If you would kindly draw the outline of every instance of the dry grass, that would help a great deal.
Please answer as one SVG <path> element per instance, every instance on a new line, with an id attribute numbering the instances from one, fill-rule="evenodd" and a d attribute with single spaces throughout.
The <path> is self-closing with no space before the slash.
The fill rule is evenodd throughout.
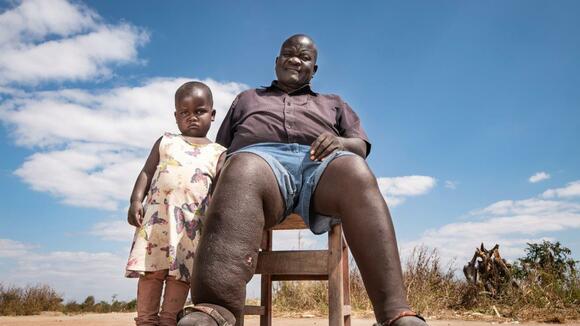
<path id="1" fill-rule="evenodd" d="M 43 311 L 57 311 L 61 305 L 62 299 L 53 289 L 46 285 L 29 286 L 22 288 L 12 286 L 6 287 L 0 283 L 0 315 L 28 315 L 37 314 Z"/>
<path id="2" fill-rule="evenodd" d="M 37 285 L 24 287 L 6 286 L 0 283 L 0 315 L 4 316 L 25 315 L 33 315 L 45 311 L 57 311 L 65 313 L 76 313 L 95 312 L 99 313 L 135 311 L 136 305 L 136 299 L 129 302 L 117 301 L 114 296 L 110 303 L 105 301 L 95 302 L 94 296 L 88 296 L 83 303 L 78 303 L 74 301 L 70 301 L 64 304 L 61 295 L 47 285 Z"/>
<path id="3" fill-rule="evenodd" d="M 428 316 L 435 316 L 447 318 L 475 318 L 492 317 L 499 319 L 536 320 L 554 322 L 561 322 L 580 318 L 580 282 L 577 275 L 568 275 L 567 279 L 550 279 L 550 275 L 542 275 L 543 282 L 537 282 L 539 276 L 534 274 L 518 280 L 519 288 L 507 284 L 501 293 L 495 297 L 462 279 L 458 279 L 456 271 L 452 265 L 443 266 L 437 251 L 418 246 L 404 265 L 404 278 L 408 300 L 414 310 Z M 312 314 L 320 316 L 326 315 L 328 311 L 326 282 L 280 282 L 275 285 L 273 301 L 275 312 L 281 315 Z M 351 292 L 351 305 L 355 315 L 372 315 L 372 308 L 359 272 L 355 267 L 350 272 Z M 497 317 L 498 312 L 501 317 Z"/>
<path id="4" fill-rule="evenodd" d="M 326 316 L 328 313 L 328 291 L 327 282 L 323 281 L 288 281 L 284 282 L 274 282 L 273 308 L 276 315 L 283 316 L 291 316 L 309 314 L 317 316 Z M 354 314 L 358 316 L 372 316 L 372 306 L 365 290 L 359 271 L 355 267 L 350 272 L 351 305 Z M 356 266 L 352 262 L 350 266 Z"/>
<path id="5" fill-rule="evenodd" d="M 476 319 L 500 314 L 502 319 L 533 320 L 556 322 L 563 322 L 567 320 L 580 319 L 580 279 L 573 266 L 567 273 L 553 273 L 549 270 L 537 269 L 529 269 L 517 277 L 518 288 L 507 283 L 494 297 L 478 287 L 458 278 L 456 271 L 451 265 L 443 266 L 437 251 L 418 246 L 404 265 L 404 280 L 407 291 L 407 297 L 413 309 L 425 315 L 447 318 L 465 318 L 470 316 Z M 0 315 L 24 315 L 37 314 L 43 311 L 60 311 L 66 313 L 135 311 L 137 301 L 123 302 L 113 298 L 111 302 L 95 302 L 94 297 L 88 296 L 83 303 L 71 302 L 63 304 L 62 296 L 46 285 L 27 286 L 22 288 L 0 285 Z M 328 314 L 327 283 L 319 281 L 309 282 L 275 282 L 273 300 L 275 314 L 291 316 L 309 314 L 317 316 L 324 316 Z M 351 307 L 355 316 L 372 316 L 372 307 L 368 298 L 358 269 L 354 267 L 350 274 Z"/>

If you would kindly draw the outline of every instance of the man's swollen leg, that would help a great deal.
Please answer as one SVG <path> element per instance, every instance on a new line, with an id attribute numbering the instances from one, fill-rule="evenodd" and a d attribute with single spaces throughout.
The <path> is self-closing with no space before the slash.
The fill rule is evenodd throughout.
<path id="1" fill-rule="evenodd" d="M 238 326 L 242 324 L 247 282 L 253 277 L 264 226 L 273 226 L 277 218 L 283 214 L 284 206 L 274 174 L 267 163 L 258 156 L 248 153 L 241 153 L 233 156 L 227 161 L 217 183 L 204 223 L 195 259 L 191 285 L 192 289 L 192 303 L 197 304 L 202 303 L 213 304 L 226 308 L 236 317 Z"/>

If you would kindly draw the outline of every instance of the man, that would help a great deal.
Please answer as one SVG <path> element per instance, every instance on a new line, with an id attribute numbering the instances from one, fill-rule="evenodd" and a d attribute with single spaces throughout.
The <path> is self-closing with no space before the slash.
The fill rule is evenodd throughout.
<path id="1" fill-rule="evenodd" d="M 371 146 L 356 114 L 339 96 L 314 93 L 310 87 L 310 81 L 316 72 L 317 47 L 307 35 L 294 35 L 285 41 L 276 60 L 276 80 L 269 87 L 245 91 L 236 98 L 218 133 L 217 142 L 228 147 L 228 157 L 217 183 L 199 244 L 192 279 L 192 301 L 199 304 L 199 311 L 186 316 L 178 325 L 227 325 L 243 318 L 246 283 L 253 277 L 263 229 L 279 224 L 290 212 L 299 213 L 314 233 L 325 233 L 334 222 L 342 223 L 345 236 L 361 273 L 379 325 L 426 325 L 422 318 L 411 312 L 406 300 L 398 251 L 390 214 L 373 175 L 364 159 L 369 153 Z"/>

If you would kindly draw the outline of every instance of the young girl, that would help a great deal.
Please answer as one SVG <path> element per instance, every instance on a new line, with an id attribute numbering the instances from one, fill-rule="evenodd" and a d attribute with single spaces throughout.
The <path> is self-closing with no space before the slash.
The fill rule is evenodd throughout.
<path id="1" fill-rule="evenodd" d="M 181 134 L 166 134 L 156 141 L 144 166 L 138 177 L 131 196 L 131 202 L 128 214 L 128 223 L 136 227 L 133 243 L 126 269 L 126 277 L 139 277 L 137 297 L 137 312 L 136 325 L 176 326 L 176 315 L 183 307 L 188 294 L 190 277 L 201 224 L 208 201 L 208 193 L 212 182 L 223 161 L 223 155 L 225 148 L 207 139 L 206 135 L 215 116 L 211 91 L 205 84 L 198 82 L 189 82 L 182 85 L 175 93 L 175 119 Z M 163 302 L 159 313 L 162 290 L 165 283 Z M 147 194 L 146 205 L 142 204 L 145 194 Z"/>

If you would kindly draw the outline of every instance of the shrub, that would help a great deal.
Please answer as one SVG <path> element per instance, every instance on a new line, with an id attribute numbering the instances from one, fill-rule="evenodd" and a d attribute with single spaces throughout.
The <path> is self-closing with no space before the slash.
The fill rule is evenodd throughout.
<path id="1" fill-rule="evenodd" d="M 61 296 L 57 294 L 55 290 L 46 285 L 27 286 L 24 288 L 12 287 L 6 287 L 0 283 L 0 315 L 28 315 L 40 313 L 42 311 L 54 311 L 59 310 L 62 300 Z"/>

